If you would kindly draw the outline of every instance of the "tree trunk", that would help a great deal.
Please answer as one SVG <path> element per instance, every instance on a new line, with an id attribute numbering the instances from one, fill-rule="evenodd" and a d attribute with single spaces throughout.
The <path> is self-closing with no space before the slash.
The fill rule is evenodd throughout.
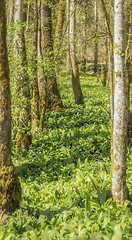
<path id="1" fill-rule="evenodd" d="M 77 61 L 76 52 L 75 34 L 75 4 L 75 0 L 71 0 L 70 7 L 70 53 L 72 69 L 72 83 L 75 100 L 75 103 L 78 104 L 84 104 L 83 94 L 82 94 L 80 82 L 79 75 L 79 70 Z"/>
<path id="2" fill-rule="evenodd" d="M 59 8 L 58 12 L 57 21 L 55 32 L 54 48 L 54 52 L 55 51 L 57 52 L 59 48 L 60 43 L 62 35 L 63 26 L 65 13 L 65 4 L 66 6 L 65 2 L 67 1 L 63 0 L 59 0 Z"/>
<path id="3" fill-rule="evenodd" d="M 67 41 L 67 45 L 66 60 L 66 66 L 67 74 L 69 72 L 70 64 L 70 53 L 69 38 L 69 23 L 70 19 L 69 12 L 70 14 L 69 9 L 69 0 L 66 0 L 66 13 L 67 27 L 66 35 Z"/>
<path id="4" fill-rule="evenodd" d="M 6 6 L 5 4 L 5 0 L 0 0 L 0 24 L 1 22 L 0 29 L 0 220 L 2 219 L 4 215 L 13 213 L 19 206 L 20 201 L 21 197 L 21 190 L 19 181 L 14 165 L 12 164 L 11 157 L 11 105 L 10 92 L 9 75 L 8 60 L 7 56 L 6 37 L 6 17 L 5 10 Z"/>
<path id="5" fill-rule="evenodd" d="M 8 23 L 15 21 L 14 20 L 14 0 L 11 0 L 9 6 L 9 22 Z"/>
<path id="6" fill-rule="evenodd" d="M 63 27 L 64 20 L 65 14 L 65 6 L 66 0 L 59 0 L 59 8 L 57 18 L 57 22 L 55 32 L 54 48 L 55 58 L 55 63 L 56 71 L 59 75 L 59 67 L 60 69 L 59 65 L 61 64 L 62 53 L 61 55 L 60 48 L 60 44 L 62 39 Z"/>
<path id="7" fill-rule="evenodd" d="M 48 3 L 47 1 L 43 1 L 41 7 L 41 35 L 42 33 L 41 40 L 42 53 L 44 64 L 44 73 L 46 80 L 47 87 L 46 106 L 46 110 L 48 111 L 52 111 L 59 112 L 63 111 L 63 104 L 60 95 L 57 83 L 56 76 L 54 59 L 53 46 L 52 27 L 51 8 Z"/>
<path id="8" fill-rule="evenodd" d="M 112 166 L 112 192 L 113 200 L 118 204 L 123 204 L 126 199 L 128 199 L 128 194 L 129 196 L 128 189 L 126 183 L 126 172 L 127 150 L 127 119 L 126 96 L 126 76 L 125 71 L 126 73 L 125 64 L 125 54 L 124 31 L 124 1 L 122 0 L 115 0 L 114 11 L 115 9 L 114 30 L 114 47 L 115 45 L 114 54 L 114 63 L 115 81 L 114 104 L 114 118 L 113 141 L 113 154 L 112 159 L 113 157 Z"/>
<path id="9" fill-rule="evenodd" d="M 42 57 L 41 40 L 41 0 L 39 0 L 38 3 L 38 44 L 37 48 L 38 60 L 38 80 L 39 96 L 39 105 L 40 121 L 40 127 L 43 131 L 44 125 L 44 119 L 46 108 L 46 93 L 47 95 L 46 88 L 46 79 L 44 75 L 44 66 Z"/>
<path id="10" fill-rule="evenodd" d="M 86 0 L 85 0 L 83 4 L 84 10 L 84 21 L 83 36 L 83 50 L 82 65 L 82 70 L 85 74 L 86 70 L 86 57 L 87 47 L 86 36 L 87 22 L 87 9 L 86 5 L 87 7 L 86 3 L 87 4 Z"/>
<path id="11" fill-rule="evenodd" d="M 35 130 L 39 125 L 39 93 L 38 86 L 37 69 L 37 52 L 38 36 L 38 7 L 37 2 L 39 1 L 35 0 L 34 1 L 34 35 L 33 52 L 34 52 L 33 59 L 33 69 L 34 73 L 33 86 L 33 97 L 32 114 L 32 129 Z"/>
<path id="12" fill-rule="evenodd" d="M 16 0 L 15 11 L 15 15 L 14 20 L 16 25 L 15 42 L 16 57 L 19 71 L 17 74 L 18 74 L 19 78 L 18 88 L 20 101 L 20 113 L 19 122 L 20 132 L 18 133 L 17 140 L 17 153 L 22 147 L 26 150 L 28 150 L 31 143 L 31 135 L 30 131 L 31 113 L 30 94 L 29 87 L 29 80 L 26 68 L 27 67 L 26 52 L 25 43 L 24 32 L 24 28 L 22 27 L 23 19 L 23 0 Z"/>
<path id="13" fill-rule="evenodd" d="M 98 40 L 96 37 L 95 42 L 94 57 L 94 73 L 97 78 L 97 72 L 98 58 Z M 98 13 L 97 4 L 97 0 L 95 2 L 95 28 L 96 36 L 98 33 Z"/>
<path id="14" fill-rule="evenodd" d="M 106 52 L 105 61 L 106 65 L 105 63 L 104 73 L 103 76 L 104 74 L 103 81 L 103 87 L 106 87 L 107 76 L 108 62 L 108 37 L 106 36 L 105 44 L 106 50 L 105 48 Z"/>

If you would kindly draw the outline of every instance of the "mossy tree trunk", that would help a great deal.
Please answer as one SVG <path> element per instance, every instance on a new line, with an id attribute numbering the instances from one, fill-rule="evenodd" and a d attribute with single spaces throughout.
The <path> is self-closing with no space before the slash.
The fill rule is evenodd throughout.
<path id="1" fill-rule="evenodd" d="M 59 74 L 59 65 L 60 65 L 59 63 L 61 60 L 60 46 L 62 38 L 63 28 L 64 19 L 65 15 L 66 1 L 67 0 L 59 0 L 59 6 L 57 18 L 57 22 L 55 32 L 54 46 L 55 62 L 56 70 Z"/>
<path id="2" fill-rule="evenodd" d="M 75 22 L 76 15 L 75 12 L 75 0 L 71 0 L 70 5 L 70 54 L 72 69 L 72 83 L 75 100 L 75 103 L 78 104 L 84 104 L 83 94 L 81 88 L 79 76 L 79 70 L 77 60 L 76 54 L 76 50 L 75 33 L 75 27 L 76 29 Z"/>
<path id="3" fill-rule="evenodd" d="M 66 0 L 59 0 L 59 6 L 57 18 L 57 22 L 55 32 L 54 48 L 54 51 L 58 51 L 59 47 L 60 47 L 60 43 L 62 36 L 63 27 L 65 12 L 66 4 Z"/>
<path id="4" fill-rule="evenodd" d="M 44 73 L 46 81 L 46 95 L 47 93 L 46 100 L 46 111 L 52 111 L 59 112 L 63 111 L 63 104 L 60 95 L 57 83 L 56 76 L 54 59 L 53 44 L 52 29 L 52 25 L 51 8 L 49 5 L 48 1 L 42 1 L 41 6 L 41 41 L 42 53 L 44 64 Z"/>
<path id="5" fill-rule="evenodd" d="M 5 0 L 0 0 L 0 220 L 2 219 L 4 215 L 13 213 L 19 205 L 21 197 L 21 190 L 20 185 L 17 174 L 15 168 L 12 163 L 11 158 L 11 105 L 10 92 L 9 75 L 8 60 L 7 56 L 6 37 L 6 25 Z"/>
<path id="6" fill-rule="evenodd" d="M 20 102 L 20 108 L 19 125 L 20 131 L 18 132 L 17 139 L 17 153 L 20 149 L 24 148 L 26 150 L 28 150 L 31 143 L 31 131 L 30 133 L 31 125 L 31 108 L 30 97 L 29 82 L 29 78 L 27 72 L 27 67 L 26 50 L 25 46 L 24 27 L 22 26 L 23 20 L 23 0 L 16 0 L 15 5 L 15 15 L 14 20 L 16 25 L 15 42 L 15 51 L 17 62 L 17 67 L 19 70 L 19 72 L 17 72 L 19 80 L 18 85 L 19 96 Z"/>
<path id="7" fill-rule="evenodd" d="M 37 69 L 37 52 L 38 36 L 38 1 L 36 0 L 34 0 L 34 35 L 33 52 L 33 70 L 34 74 L 33 85 L 33 96 L 32 113 L 32 130 L 35 130 L 39 125 L 39 93 L 38 86 Z"/>
<path id="8" fill-rule="evenodd" d="M 112 192 L 113 200 L 118 204 L 124 204 L 125 199 L 128 199 L 129 195 L 128 189 L 126 183 L 126 176 L 127 154 L 127 115 L 126 100 L 127 96 L 126 85 L 126 80 L 125 57 L 125 52 L 124 29 L 124 0 L 115 0 L 114 7 L 115 14 L 114 23 L 114 47 L 115 45 L 114 54 L 114 73 L 115 81 L 114 104 L 114 117 L 113 140 L 113 158 L 112 165 L 113 163 L 112 170 Z"/>

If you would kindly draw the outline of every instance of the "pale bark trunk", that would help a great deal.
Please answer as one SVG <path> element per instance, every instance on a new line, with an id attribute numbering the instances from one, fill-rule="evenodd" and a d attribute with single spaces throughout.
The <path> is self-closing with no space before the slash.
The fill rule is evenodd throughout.
<path id="1" fill-rule="evenodd" d="M 28 150 L 31 143 L 31 138 L 30 127 L 29 127 L 31 119 L 31 107 L 30 100 L 29 81 L 27 72 L 26 67 L 27 67 L 26 50 L 25 46 L 24 29 L 22 26 L 23 20 L 23 0 L 16 0 L 15 7 L 15 14 L 14 21 L 16 25 L 15 42 L 15 49 L 18 67 L 19 68 L 21 72 L 18 72 L 19 78 L 19 97 L 21 100 L 20 112 L 19 125 L 21 129 L 21 133 L 18 133 L 17 140 L 17 153 L 22 147 L 26 150 Z"/>
<path id="2" fill-rule="evenodd" d="M 15 169 L 13 163 L 12 165 L 11 156 L 11 100 L 10 93 L 9 72 L 6 42 L 6 17 L 5 10 L 6 6 L 5 4 L 5 0 L 0 0 L 0 220 L 2 219 L 4 215 L 10 214 L 14 212 L 19 205 L 21 197 L 21 190 L 19 180 Z"/>
<path id="3" fill-rule="evenodd" d="M 72 83 L 75 100 L 75 103 L 78 104 L 84 104 L 83 94 L 82 94 L 80 82 L 79 75 L 79 70 L 77 62 L 76 52 L 75 35 L 75 4 L 75 0 L 71 0 L 70 7 L 70 53 L 72 68 Z"/>
<path id="4" fill-rule="evenodd" d="M 125 58 L 125 54 L 124 31 L 124 1 L 122 0 L 115 0 L 114 11 L 115 11 L 114 26 L 114 43 L 115 47 L 114 54 L 114 73 L 115 81 L 114 104 L 114 118 L 113 141 L 113 158 L 112 165 L 113 163 L 112 170 L 112 192 L 113 200 L 118 204 L 123 204 L 126 199 L 128 199 L 128 189 L 126 183 L 126 172 L 127 150 L 127 119 L 126 96 L 126 89 Z"/>

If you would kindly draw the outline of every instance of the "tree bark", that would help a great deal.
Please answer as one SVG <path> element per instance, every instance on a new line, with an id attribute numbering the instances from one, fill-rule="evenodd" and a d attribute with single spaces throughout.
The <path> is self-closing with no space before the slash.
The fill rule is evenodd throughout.
<path id="1" fill-rule="evenodd" d="M 84 21 L 83 36 L 83 49 L 82 64 L 82 70 L 85 74 L 86 70 L 86 59 L 87 45 L 86 39 L 87 35 L 86 37 L 87 33 L 86 35 L 87 23 L 87 1 L 85 0 L 83 4 L 84 12 Z"/>
<path id="2" fill-rule="evenodd" d="M 11 100 L 10 93 L 9 72 L 6 42 L 6 15 L 5 10 L 6 6 L 5 4 L 5 0 L 0 0 L 0 55 L 0 220 L 2 219 L 4 215 L 10 214 L 14 212 L 19 206 L 20 201 L 21 197 L 21 190 L 19 181 L 14 165 L 12 164 L 11 157 Z"/>
<path id="3" fill-rule="evenodd" d="M 34 74 L 33 85 L 33 97 L 32 114 L 32 130 L 35 130 L 39 125 L 39 93 L 38 86 L 37 69 L 37 52 L 38 36 L 38 4 L 37 6 L 38 2 L 37 0 L 34 0 L 34 35 L 33 52 L 34 52 L 33 59 L 33 70 Z"/>
<path id="4" fill-rule="evenodd" d="M 66 60 L 66 66 L 67 74 L 69 72 L 70 64 L 70 53 L 69 38 L 69 25 L 70 19 L 69 12 L 70 14 L 69 8 L 69 4 L 70 6 L 69 0 L 66 0 L 66 13 L 67 27 L 66 35 L 67 41 L 67 45 Z"/>
<path id="5" fill-rule="evenodd" d="M 75 103 L 78 104 L 84 104 L 84 101 L 82 92 L 80 83 L 79 74 L 79 70 L 77 61 L 76 52 L 75 34 L 75 16 L 76 18 L 75 11 L 75 0 L 71 0 L 70 7 L 70 54 L 72 69 L 72 83 L 75 100 Z"/>
<path id="6" fill-rule="evenodd" d="M 129 196 L 128 189 L 126 183 L 126 173 L 127 151 L 127 119 L 126 96 L 126 80 L 125 57 L 125 53 L 124 30 L 124 0 L 115 0 L 114 7 L 115 14 L 114 23 L 114 47 L 115 45 L 114 54 L 114 73 L 115 81 L 114 104 L 114 118 L 113 141 L 113 145 L 112 178 L 112 192 L 113 200 L 118 204 L 124 204 L 124 201 L 129 198 L 127 197 Z"/>
<path id="7" fill-rule="evenodd" d="M 94 56 L 94 73 L 97 78 L 97 72 L 98 58 L 98 40 L 96 37 L 95 41 Z M 95 28 L 96 36 L 98 33 L 98 13 L 97 4 L 97 0 L 95 2 Z"/>
<path id="8" fill-rule="evenodd" d="M 39 96 L 39 107 L 40 119 L 40 123 L 39 127 L 43 130 L 44 126 L 44 119 L 46 108 L 46 98 L 47 94 L 46 87 L 47 86 L 46 79 L 44 75 L 44 67 L 42 55 L 41 40 L 41 9 L 41 0 L 39 0 L 38 3 L 38 44 L 37 48 L 38 60 L 38 80 Z"/>
<path id="9" fill-rule="evenodd" d="M 20 102 L 20 114 L 19 123 L 20 131 L 17 136 L 17 152 L 21 149 L 23 148 L 28 151 L 29 147 L 31 143 L 31 135 L 30 131 L 31 125 L 30 127 L 31 119 L 31 110 L 30 95 L 29 84 L 29 80 L 26 68 L 27 66 L 26 51 L 25 44 L 24 29 L 22 25 L 23 21 L 23 0 L 16 0 L 15 11 L 15 15 L 14 20 L 16 25 L 15 42 L 15 48 L 16 56 L 19 72 L 17 72 L 19 79 L 18 87 Z"/>
<path id="10" fill-rule="evenodd" d="M 66 0 L 59 0 L 59 8 L 58 12 L 57 21 L 55 32 L 54 48 L 55 51 L 57 52 L 59 48 L 59 45 L 61 40 L 63 27 L 65 12 Z"/>
<path id="11" fill-rule="evenodd" d="M 57 83 L 56 76 L 54 58 L 53 46 L 52 27 L 51 8 L 48 3 L 47 0 L 43 2 L 42 1 L 41 10 L 41 41 L 42 53 L 44 64 L 44 73 L 46 81 L 46 90 L 47 94 L 46 99 L 46 111 L 52 111 L 59 112 L 63 111 L 63 104 L 60 95 Z"/>

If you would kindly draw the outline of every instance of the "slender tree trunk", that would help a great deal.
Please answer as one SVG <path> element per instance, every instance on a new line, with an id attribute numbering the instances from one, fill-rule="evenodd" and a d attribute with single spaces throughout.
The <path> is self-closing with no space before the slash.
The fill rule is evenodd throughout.
<path id="1" fill-rule="evenodd" d="M 15 5 L 14 0 L 11 0 L 9 6 L 9 22 L 8 23 L 15 21 L 14 20 L 14 3 Z"/>
<path id="2" fill-rule="evenodd" d="M 37 69 L 37 52 L 38 36 L 38 4 L 37 6 L 38 1 L 36 0 L 34 0 L 34 35 L 33 52 L 34 52 L 33 59 L 33 69 L 34 73 L 33 86 L 33 97 L 32 114 L 32 129 L 35 130 L 39 125 L 39 93 L 38 86 Z"/>
<path id="3" fill-rule="evenodd" d="M 108 62 L 108 38 L 106 35 L 105 46 L 106 53 L 105 60 L 105 65 L 103 77 L 103 87 L 106 87 L 107 76 Z"/>
<path id="4" fill-rule="evenodd" d="M 55 32 L 54 48 L 55 51 L 57 52 L 59 48 L 59 45 L 61 40 L 63 27 L 65 12 L 66 0 L 59 0 L 59 8 L 58 12 L 57 21 Z"/>
<path id="5" fill-rule="evenodd" d="M 44 120 L 46 108 L 46 101 L 47 93 L 46 89 L 47 83 L 44 73 L 44 67 L 42 55 L 41 42 L 41 0 L 38 0 L 38 44 L 37 48 L 38 60 L 38 80 L 39 96 L 39 105 L 40 121 L 40 127 L 43 131 L 44 125 Z"/>
<path id="6" fill-rule="evenodd" d="M 29 84 L 29 80 L 26 68 L 27 67 L 26 50 L 25 46 L 24 29 L 22 26 L 23 20 L 23 0 L 16 0 L 15 11 L 15 16 L 14 20 L 16 24 L 15 43 L 16 58 L 17 60 L 19 72 L 18 71 L 19 81 L 19 89 L 20 107 L 20 111 L 19 126 L 21 130 L 18 134 L 17 137 L 17 153 L 22 147 L 26 150 L 28 150 L 31 143 L 31 138 L 30 127 L 32 126 L 29 126 L 31 122 L 31 110 L 30 97 Z"/>
<path id="7" fill-rule="evenodd" d="M 9 75 L 8 60 L 7 56 L 6 37 L 6 17 L 5 10 L 6 6 L 5 4 L 5 0 L 0 0 L 0 55 L 0 220 L 2 219 L 4 215 L 13 213 L 19 205 L 21 197 L 21 190 L 19 181 L 14 165 L 12 164 L 11 157 L 11 101 L 10 92 Z"/>
<path id="8" fill-rule="evenodd" d="M 42 53 L 44 64 L 44 73 L 46 80 L 47 87 L 46 92 L 47 90 L 46 103 L 46 109 L 48 112 L 48 110 L 52 111 L 59 112 L 63 111 L 63 104 L 60 95 L 57 83 L 56 76 L 54 59 L 53 46 L 52 27 L 51 8 L 48 3 L 47 0 L 43 1 L 45 2 L 42 2 L 41 9 L 41 35 L 42 33 L 41 40 Z"/>
<path id="9" fill-rule="evenodd" d="M 87 21 L 87 11 L 86 4 L 86 0 L 84 2 L 84 21 L 83 36 L 83 50 L 82 65 L 82 70 L 85 74 L 86 70 L 86 53 L 87 49 L 86 36 Z"/>
<path id="10" fill-rule="evenodd" d="M 70 11 L 69 13 L 69 7 L 70 5 L 69 0 L 66 0 L 66 13 L 67 27 L 66 38 L 67 36 L 67 46 L 66 61 L 66 66 L 67 74 L 69 72 L 70 64 L 70 53 L 69 38 L 69 27 L 70 15 L 69 17 L 70 13 L 69 15 Z"/>
<path id="11" fill-rule="evenodd" d="M 59 67 L 60 69 L 59 65 L 60 65 L 59 63 L 61 62 L 61 58 L 62 56 L 60 52 L 60 44 L 62 37 L 63 30 L 63 26 L 65 14 L 66 0 L 59 0 L 59 8 L 58 12 L 57 21 L 55 32 L 54 48 L 55 59 L 55 63 L 56 71 L 59 75 Z"/>
<path id="12" fill-rule="evenodd" d="M 96 37 L 95 42 L 94 57 L 94 73 L 97 78 L 97 72 L 98 58 L 98 40 Z M 97 0 L 95 2 L 95 28 L 96 36 L 98 33 L 98 13 L 97 4 Z"/>
<path id="13" fill-rule="evenodd" d="M 75 34 L 75 16 L 76 18 L 75 11 L 75 0 L 71 0 L 70 7 L 70 53 L 72 69 L 72 83 L 75 100 L 75 103 L 78 104 L 84 104 L 83 94 L 82 94 L 80 82 L 79 77 L 79 70 L 77 61 L 76 52 Z"/>
<path id="14" fill-rule="evenodd" d="M 126 199 L 128 199 L 129 192 L 126 183 L 126 172 L 127 150 L 127 119 L 126 96 L 126 85 L 125 54 L 124 31 L 124 0 L 115 0 L 114 9 L 115 13 L 114 26 L 114 43 L 115 47 L 114 52 L 114 63 L 115 81 L 114 104 L 114 118 L 113 141 L 113 158 L 112 165 L 113 163 L 112 170 L 112 192 L 113 200 L 118 204 L 123 204 Z"/>
<path id="15" fill-rule="evenodd" d="M 132 72 L 131 65 L 132 67 L 131 58 L 131 53 L 132 41 L 131 43 L 132 35 L 132 8 L 131 10 L 132 1 L 130 1 L 128 6 L 127 7 L 126 12 L 125 27 L 125 54 L 126 72 L 126 77 L 127 95 L 127 105 L 128 123 L 128 147 L 130 147 L 132 142 L 131 141 L 132 134 L 131 130 L 132 114 L 130 110 L 130 84 L 132 81 Z"/>

